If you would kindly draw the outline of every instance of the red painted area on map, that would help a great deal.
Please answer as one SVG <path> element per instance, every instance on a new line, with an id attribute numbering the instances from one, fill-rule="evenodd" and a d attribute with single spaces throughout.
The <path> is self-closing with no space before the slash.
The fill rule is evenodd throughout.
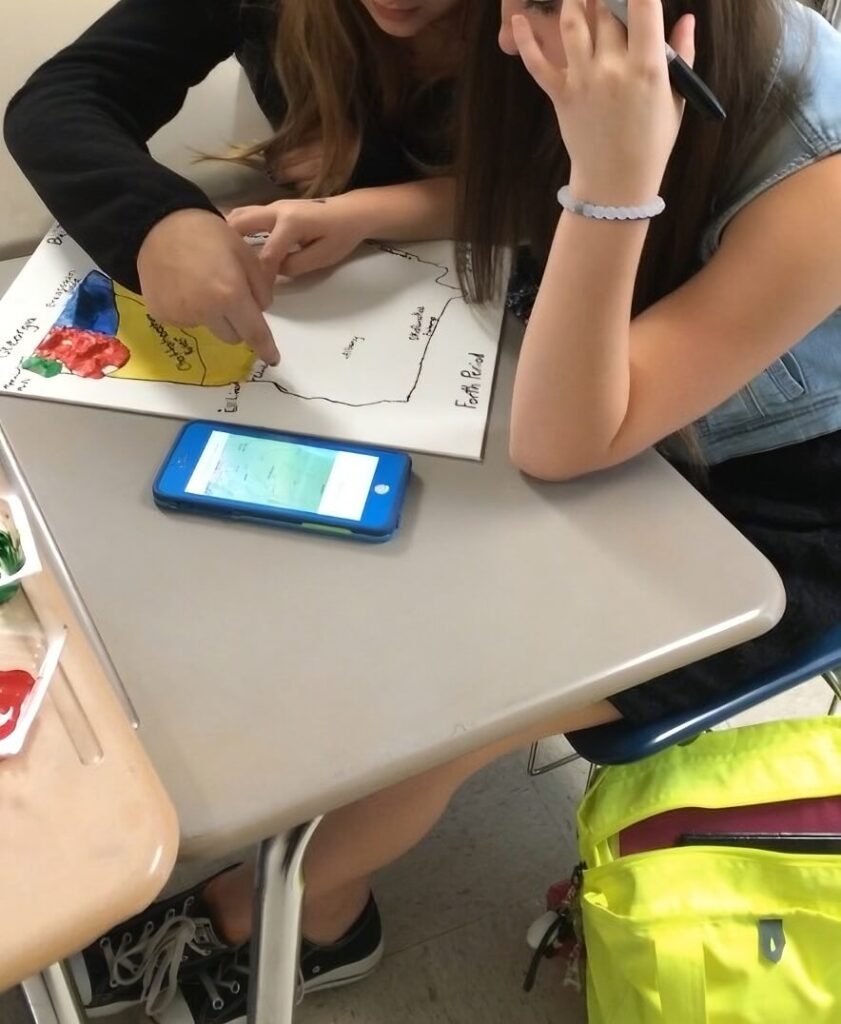
<path id="1" fill-rule="evenodd" d="M 99 332 L 64 326 L 53 327 L 34 352 L 38 355 L 56 360 L 77 376 L 101 380 L 107 368 L 120 368 L 129 361 L 130 355 L 129 349 L 116 338 Z"/>

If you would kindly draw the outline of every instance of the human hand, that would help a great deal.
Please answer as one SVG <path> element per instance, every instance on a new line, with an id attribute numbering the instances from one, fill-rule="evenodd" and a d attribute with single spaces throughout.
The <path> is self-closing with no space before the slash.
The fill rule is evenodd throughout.
<path id="1" fill-rule="evenodd" d="M 511 27 L 517 49 L 529 73 L 552 101 L 571 163 L 571 187 L 576 199 L 606 205 L 636 205 L 652 199 L 658 192 L 680 128 L 685 102 L 671 90 L 666 55 L 662 0 L 630 0 L 628 31 L 600 0 L 565 0 L 558 20 L 548 20 L 548 33 L 560 33 L 561 47 L 549 36 L 539 41 L 529 20 L 521 15 L 512 18 Z M 694 16 L 686 15 L 677 23 L 669 41 L 672 47 L 690 66 L 694 61 Z"/>
<path id="2" fill-rule="evenodd" d="M 183 327 L 205 326 L 222 341 L 233 344 L 245 341 L 263 361 L 273 365 L 279 362 L 278 350 L 263 313 L 272 301 L 273 280 L 261 264 L 256 254 L 222 218 L 205 209 L 183 209 L 170 214 L 155 225 L 147 235 L 138 254 L 137 265 L 143 296 L 150 314 L 160 321 Z"/>
<path id="3" fill-rule="evenodd" d="M 262 264 L 273 277 L 279 274 L 289 277 L 296 277 L 335 265 L 349 255 L 366 237 L 365 220 L 349 200 L 351 194 L 326 199 L 304 200 L 280 200 L 264 206 L 251 206 L 234 209 L 227 216 L 228 223 L 242 236 L 266 231 L 269 236 L 263 246 L 259 257 Z"/>

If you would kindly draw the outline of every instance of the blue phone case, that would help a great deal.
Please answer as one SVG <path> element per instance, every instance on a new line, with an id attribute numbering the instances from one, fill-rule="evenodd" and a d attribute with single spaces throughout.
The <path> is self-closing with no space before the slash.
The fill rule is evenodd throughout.
<path id="1" fill-rule="evenodd" d="M 406 453 L 328 441 L 314 437 L 206 421 L 192 421 L 181 429 L 154 481 L 153 496 L 159 508 L 274 526 L 319 532 L 345 538 L 377 542 L 388 540 L 397 529 L 411 471 L 411 459 Z M 213 431 L 278 441 L 341 452 L 357 453 L 376 457 L 378 461 L 360 520 L 346 519 L 266 505 L 187 493 L 185 487 Z"/>

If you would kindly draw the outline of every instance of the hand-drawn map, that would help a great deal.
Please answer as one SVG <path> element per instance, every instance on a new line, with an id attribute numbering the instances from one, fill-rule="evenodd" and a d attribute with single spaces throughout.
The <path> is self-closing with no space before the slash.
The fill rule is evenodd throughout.
<path id="1" fill-rule="evenodd" d="M 480 458 L 493 382 L 503 306 L 470 306 L 456 280 L 453 244 L 449 242 L 414 243 L 404 249 L 368 242 L 339 267 L 295 281 L 279 279 L 267 318 L 282 356 L 279 367 L 267 367 L 244 345 L 225 345 L 204 328 L 177 328 L 158 322 L 148 313 L 142 299 L 104 275 L 59 226 L 51 229 L 0 304 L 0 390 L 13 394 L 188 419 L 205 418 L 470 458 Z"/>

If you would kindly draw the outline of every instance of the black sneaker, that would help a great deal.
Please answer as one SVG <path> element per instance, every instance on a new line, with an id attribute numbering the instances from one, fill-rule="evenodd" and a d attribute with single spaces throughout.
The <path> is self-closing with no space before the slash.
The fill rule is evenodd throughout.
<path id="1" fill-rule="evenodd" d="M 225 955 L 212 966 L 206 965 L 183 976 L 177 994 L 163 1011 L 152 1014 L 159 1024 L 245 1024 L 250 970 L 249 959 L 249 944 Z M 334 944 L 322 946 L 304 940 L 302 944 L 299 971 L 300 996 L 310 992 L 342 986 L 360 980 L 373 972 L 382 958 L 384 949 L 380 916 L 372 895 L 361 915 L 344 936 Z"/>
<path id="2" fill-rule="evenodd" d="M 69 960 L 69 967 L 86 1012 L 91 1018 L 116 1013 L 143 1003 L 148 1014 L 163 1009 L 177 991 L 177 980 L 182 972 L 214 962 L 233 948 L 217 937 L 211 920 L 210 911 L 201 894 L 209 878 L 192 889 L 162 900 L 115 928 Z"/>
<path id="3" fill-rule="evenodd" d="M 384 950 L 381 919 L 372 894 L 364 910 L 343 937 L 331 945 L 318 945 L 304 939 L 301 946 L 300 965 L 301 982 L 304 993 L 337 987 L 360 980 L 373 972 L 382 958 Z"/>

